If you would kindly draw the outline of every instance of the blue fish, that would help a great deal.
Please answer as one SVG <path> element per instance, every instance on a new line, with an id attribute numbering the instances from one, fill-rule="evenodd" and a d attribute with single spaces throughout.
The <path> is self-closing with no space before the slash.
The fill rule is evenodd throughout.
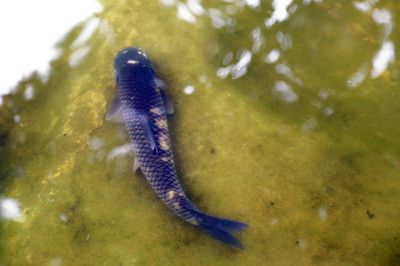
<path id="1" fill-rule="evenodd" d="M 156 193 L 166 206 L 185 221 L 199 228 L 218 240 L 235 247 L 242 248 L 242 244 L 231 233 L 237 231 L 241 231 L 247 228 L 246 224 L 239 222 L 211 216 L 204 213 L 195 207 L 186 195 L 183 188 L 178 179 L 175 169 L 167 122 L 167 114 L 173 113 L 173 108 L 165 93 L 162 83 L 157 77 L 152 63 L 145 52 L 138 48 L 125 48 L 116 55 L 114 65 L 118 92 L 107 115 L 109 119 L 116 117 L 118 112 L 122 112 L 122 117 L 130 137 L 135 155 L 134 170 L 140 169 Z"/>

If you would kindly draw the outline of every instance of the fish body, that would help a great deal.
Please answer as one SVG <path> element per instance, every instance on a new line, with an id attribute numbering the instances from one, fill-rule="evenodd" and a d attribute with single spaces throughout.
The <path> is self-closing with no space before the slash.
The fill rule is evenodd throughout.
<path id="1" fill-rule="evenodd" d="M 152 63 L 145 52 L 138 48 L 125 48 L 118 53 L 115 59 L 114 65 L 118 90 L 117 101 L 123 113 L 123 118 L 132 143 L 135 156 L 135 167 L 140 169 L 156 193 L 166 206 L 185 221 L 200 228 L 218 240 L 237 247 L 242 247 L 241 242 L 229 234 L 234 231 L 240 231 L 245 229 L 247 225 L 239 222 L 210 216 L 198 210 L 186 195 L 176 173 L 169 135 L 167 119 L 167 113 L 171 112 L 171 106 L 157 79 Z"/>

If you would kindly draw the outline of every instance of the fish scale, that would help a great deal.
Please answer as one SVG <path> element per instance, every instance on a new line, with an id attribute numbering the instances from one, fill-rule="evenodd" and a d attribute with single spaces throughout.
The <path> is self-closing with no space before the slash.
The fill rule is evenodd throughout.
<path id="1" fill-rule="evenodd" d="M 160 146 L 159 139 L 162 138 L 169 140 L 169 135 L 168 128 L 158 128 L 155 121 L 159 119 L 163 120 L 167 119 L 165 112 L 161 94 L 156 91 L 156 85 L 151 77 L 142 76 L 141 82 L 132 82 L 132 76 L 130 75 L 120 77 L 119 82 L 120 87 L 134 87 L 140 89 L 132 90 L 120 90 L 119 95 L 123 106 L 139 106 L 145 113 L 149 114 L 158 152 L 154 152 L 151 148 L 149 142 L 145 136 L 146 132 L 140 124 L 133 111 L 129 108 L 124 109 L 124 120 L 133 144 L 136 157 L 145 176 L 157 194 L 165 204 L 179 216 L 193 221 L 196 218 L 185 207 L 190 206 L 194 208 L 184 193 L 183 189 L 179 183 L 174 166 L 172 153 L 170 149 L 164 151 Z M 149 95 L 149 100 L 147 103 L 136 101 L 147 95 L 139 93 L 145 89 L 155 91 Z M 181 195 L 178 197 L 167 197 L 171 191 L 175 195 Z M 155 108 L 161 112 L 159 114 L 149 111 Z M 162 160 L 161 158 L 167 158 L 167 161 Z"/>
<path id="2" fill-rule="evenodd" d="M 198 210 L 187 197 L 177 177 L 173 157 L 167 123 L 166 98 L 165 94 L 155 81 L 155 73 L 151 62 L 143 51 L 138 48 L 125 48 L 118 53 L 115 59 L 115 69 L 119 102 L 123 112 L 123 116 L 133 147 L 135 158 L 141 170 L 153 189 L 166 206 L 185 221 L 200 228 L 216 239 L 233 246 L 241 248 L 241 243 L 229 233 L 244 230 L 248 225 L 239 222 L 210 216 Z"/>

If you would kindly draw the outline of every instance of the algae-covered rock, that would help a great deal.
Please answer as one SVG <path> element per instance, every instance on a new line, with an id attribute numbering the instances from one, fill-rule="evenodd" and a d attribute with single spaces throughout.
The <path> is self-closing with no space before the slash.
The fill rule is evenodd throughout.
<path id="1" fill-rule="evenodd" d="M 0 145 L 2 195 L 19 201 L 22 217 L 17 221 L 3 219 L 0 223 L 1 265 L 190 265 L 393 265 L 399 264 L 400 231 L 399 219 L 400 159 L 399 63 L 391 61 L 381 75 L 372 80 L 373 59 L 385 42 L 392 42 L 397 50 L 400 41 L 398 28 L 387 28 L 398 23 L 399 6 L 389 1 L 379 1 L 374 10 L 387 10 L 392 16 L 384 23 L 375 21 L 372 6 L 369 11 L 358 10 L 350 1 L 294 1 L 280 14 L 272 1 L 214 1 L 114 1 L 102 0 L 104 10 L 73 28 L 58 45 L 61 53 L 51 64 L 51 71 L 47 80 L 35 74 L 19 83 L 16 92 L 6 97 L 0 109 Z M 168 120 L 180 179 L 196 205 L 209 213 L 246 222 L 251 227 L 238 235 L 246 250 L 236 250 L 217 242 L 173 215 L 159 200 L 143 176 L 132 172 L 133 158 L 126 150 L 128 140 L 123 126 L 105 121 L 105 112 L 116 91 L 112 68 L 114 53 L 126 46 L 140 46 L 149 53 L 175 104 L 175 114 Z M 89 22 L 99 25 L 87 42 L 76 42 Z M 27 100 L 24 94 L 29 85 L 35 93 Z"/>

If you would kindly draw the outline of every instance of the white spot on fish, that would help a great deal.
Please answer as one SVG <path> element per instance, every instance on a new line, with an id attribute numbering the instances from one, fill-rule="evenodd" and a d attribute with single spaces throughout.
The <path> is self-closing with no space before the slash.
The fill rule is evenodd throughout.
<path id="1" fill-rule="evenodd" d="M 161 160 L 165 162 L 172 162 L 171 158 L 168 156 L 164 156 L 166 157 L 161 157 Z"/>
<path id="2" fill-rule="evenodd" d="M 151 111 L 152 113 L 157 115 L 161 115 L 162 113 L 161 109 L 158 107 L 154 107 L 150 109 L 150 113 Z"/>
<path id="3" fill-rule="evenodd" d="M 190 224 L 197 225 L 199 224 L 196 219 L 192 217 L 192 218 L 187 219 L 186 221 L 190 223 Z"/>
<path id="4" fill-rule="evenodd" d="M 170 148 L 168 137 L 164 134 L 161 134 L 163 135 L 160 135 L 159 140 L 160 148 L 165 151 L 169 150 Z"/>
<path id="5" fill-rule="evenodd" d="M 168 190 L 167 197 L 170 201 L 171 200 L 175 197 L 176 192 L 172 190 L 170 190 L 169 192 Z"/>
<path id="6" fill-rule="evenodd" d="M 174 202 L 173 205 L 174 208 L 178 210 L 181 208 L 179 202 Z"/>
<path id="7" fill-rule="evenodd" d="M 128 60 L 127 63 L 130 64 L 137 64 L 140 62 L 136 60 Z"/>
<path id="8" fill-rule="evenodd" d="M 167 127 L 167 123 L 166 119 L 162 118 L 158 118 L 160 119 L 156 119 L 156 125 L 161 129 L 166 129 Z"/>

